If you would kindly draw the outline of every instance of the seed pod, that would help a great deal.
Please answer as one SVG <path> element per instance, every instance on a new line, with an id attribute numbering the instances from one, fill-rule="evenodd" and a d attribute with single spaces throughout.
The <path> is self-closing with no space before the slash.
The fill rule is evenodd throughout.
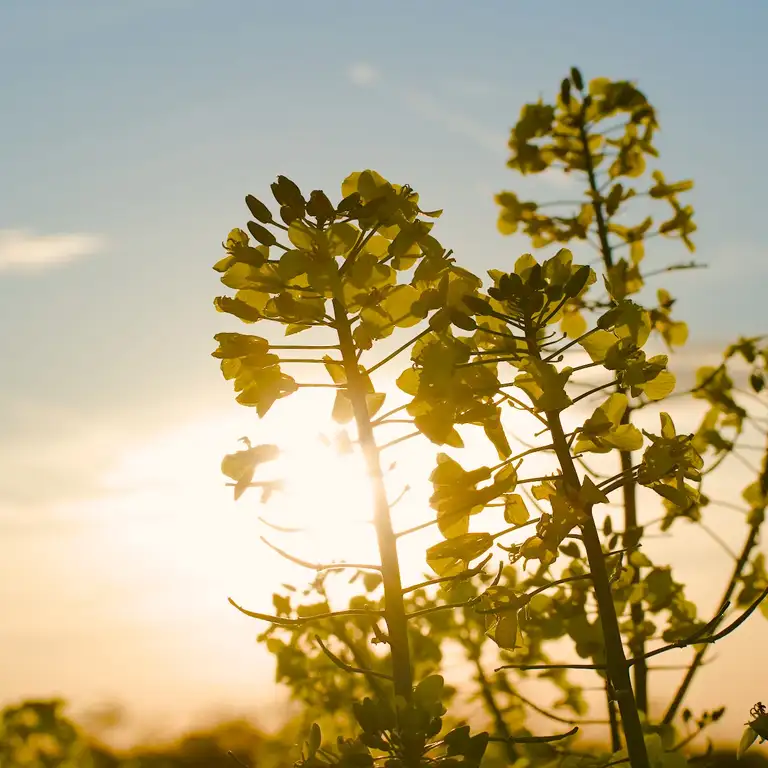
<path id="1" fill-rule="evenodd" d="M 266 205 L 252 195 L 248 194 L 245 199 L 246 204 L 254 218 L 258 221 L 264 223 L 270 223 L 273 219 L 272 215 Z"/>
<path id="2" fill-rule="evenodd" d="M 575 87 L 580 91 L 582 91 L 584 87 L 584 82 L 581 74 L 578 68 L 572 66 L 571 71 L 571 79 Z"/>

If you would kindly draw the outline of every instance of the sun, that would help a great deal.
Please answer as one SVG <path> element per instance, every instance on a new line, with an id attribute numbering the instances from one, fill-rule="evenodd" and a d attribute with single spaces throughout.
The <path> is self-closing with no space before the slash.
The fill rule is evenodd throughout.
<path id="1" fill-rule="evenodd" d="M 362 456 L 356 450 L 340 451 L 337 445 L 317 435 L 311 436 L 283 432 L 279 457 L 269 469 L 270 475 L 280 480 L 283 487 L 258 510 L 264 525 L 264 537 L 270 541 L 280 542 L 279 547 L 291 548 L 292 554 L 313 562 L 347 561 L 376 563 L 378 558 L 372 521 L 373 509 L 369 476 Z"/>
<path id="2" fill-rule="evenodd" d="M 290 421 L 280 421 L 280 430 L 265 431 L 264 438 L 273 434 L 280 453 L 276 461 L 258 468 L 255 480 L 280 479 L 282 488 L 257 509 L 263 525 L 262 536 L 272 545 L 296 557 L 315 564 L 350 563 L 378 565 L 379 556 L 373 521 L 373 494 L 370 475 L 359 447 L 354 441 L 354 425 L 333 424 L 330 417 L 331 408 L 328 399 L 309 391 Z M 414 442 L 401 444 L 391 457 L 385 450 L 380 456 L 388 498 L 392 504 L 392 523 L 396 531 L 422 523 L 435 516 L 429 507 L 430 485 L 425 481 L 434 465 L 434 450 Z M 402 540 L 399 548 L 405 577 L 423 573 L 426 567 L 422 535 Z M 380 438 L 382 443 L 394 436 L 388 433 Z M 254 489 L 254 499 L 258 498 L 258 490 Z"/>

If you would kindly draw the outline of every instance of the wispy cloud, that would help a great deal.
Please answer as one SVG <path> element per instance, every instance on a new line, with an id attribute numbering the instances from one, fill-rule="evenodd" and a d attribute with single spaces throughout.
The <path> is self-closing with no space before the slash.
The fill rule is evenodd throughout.
<path id="1" fill-rule="evenodd" d="M 0 272 L 34 272 L 71 262 L 96 252 L 103 244 L 102 238 L 93 234 L 75 233 L 68 234 L 38 235 L 22 230 L 0 230 Z"/>
<path id="2" fill-rule="evenodd" d="M 374 67 L 368 63 L 364 62 L 359 62 L 350 66 L 347 72 L 348 79 L 355 85 L 362 87 L 369 87 L 377 83 L 380 77 L 379 71 Z"/>

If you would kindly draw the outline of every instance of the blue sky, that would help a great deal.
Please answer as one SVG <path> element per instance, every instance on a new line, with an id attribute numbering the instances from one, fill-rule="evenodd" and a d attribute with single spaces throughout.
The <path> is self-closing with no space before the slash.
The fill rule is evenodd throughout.
<path id="1" fill-rule="evenodd" d="M 279 172 L 305 186 L 337 192 L 344 175 L 367 166 L 418 189 L 426 206 L 446 208 L 438 229 L 441 240 L 472 268 L 510 267 L 526 244 L 496 235 L 493 192 L 520 187 L 519 178 L 504 168 L 507 134 L 524 102 L 552 96 L 570 65 L 578 65 L 586 77 L 634 78 L 659 110 L 662 128 L 658 143 L 667 179 L 694 178 L 692 202 L 698 212 L 697 258 L 712 265 L 711 270 L 665 282 L 680 298 L 679 315 L 691 323 L 694 344 L 702 347 L 766 329 L 764 290 L 768 283 L 764 181 L 768 173 L 765 142 L 768 4 L 760 0 L 684 2 L 457 2 L 259 2 L 183 0 L 5 0 L 0 6 L 0 145 L 4 148 L 0 189 L 0 454 L 5 468 L 0 483 L 0 523 L 12 531 L 22 515 L 43 516 L 52 503 L 89 498 L 126 445 L 150 441 L 158 431 L 215 416 L 232 398 L 209 353 L 224 322 L 210 304 L 220 287 L 212 267 L 227 231 L 246 222 L 244 194 L 264 195 Z M 527 187 L 555 199 L 564 193 L 556 183 Z M 661 247 L 650 258 L 686 258 L 685 252 Z"/>
<path id="2" fill-rule="evenodd" d="M 2 421 L 20 400 L 32 407 L 75 409 L 85 419 L 131 411 L 133 424 L 149 408 L 155 418 L 174 418 L 191 407 L 228 396 L 210 359 L 211 335 L 222 321 L 209 308 L 218 285 L 210 269 L 227 229 L 244 221 L 243 194 L 262 194 L 278 172 L 334 191 L 347 172 L 367 166 L 417 187 L 430 205 L 446 207 L 443 240 L 478 269 L 511 260 L 523 247 L 495 235 L 493 192 L 518 182 L 504 167 L 506 135 L 523 102 L 552 93 L 570 64 L 579 64 L 586 76 L 635 77 L 660 110 L 663 132 L 659 142 L 668 177 L 694 177 L 701 259 L 716 265 L 718 277 L 702 277 L 682 293 L 682 311 L 697 329 L 697 340 L 760 329 L 762 277 L 765 269 L 762 211 L 765 170 L 764 31 L 768 7 L 760 1 L 625 5 L 594 0 L 588 3 L 445 2 L 366 4 L 347 2 L 203 2 L 199 0 L 27 2 L 5 0 L 0 11 L 0 89 L 5 107 L 0 132 L 4 153 L 0 230 L 25 231 L 33 236 L 77 234 L 97 237 L 104 244 L 81 259 L 45 270 L 0 272 L 0 353 L 4 357 Z M 368 66 L 381 75 L 374 87 L 358 88 L 348 75 L 355 64 Z M 738 272 L 738 280 L 721 273 L 725 261 Z"/>

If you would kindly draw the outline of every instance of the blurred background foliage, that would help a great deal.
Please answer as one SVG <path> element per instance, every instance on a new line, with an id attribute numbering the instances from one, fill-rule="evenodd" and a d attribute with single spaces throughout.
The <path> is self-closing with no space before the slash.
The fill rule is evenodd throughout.
<path id="1" fill-rule="evenodd" d="M 302 725 L 301 718 L 290 722 L 277 732 L 266 732 L 244 718 L 211 723 L 206 727 L 190 731 L 171 741 L 140 743 L 125 749 L 115 749 L 74 721 L 68 714 L 65 702 L 59 699 L 46 700 L 28 700 L 6 707 L 0 714 L 0 768 L 182 768 L 235 768 L 245 766 L 252 768 L 289 768 L 295 760 L 297 742 L 301 739 Z M 707 764 L 713 768 L 725 768 L 738 764 L 733 749 L 716 749 L 707 758 Z M 763 768 L 768 766 L 768 758 L 763 751 L 756 749 L 743 757 L 738 763 L 743 768 Z M 488 755 L 484 763 L 489 768 L 497 768 L 508 763 L 504 754 L 499 751 Z"/>

